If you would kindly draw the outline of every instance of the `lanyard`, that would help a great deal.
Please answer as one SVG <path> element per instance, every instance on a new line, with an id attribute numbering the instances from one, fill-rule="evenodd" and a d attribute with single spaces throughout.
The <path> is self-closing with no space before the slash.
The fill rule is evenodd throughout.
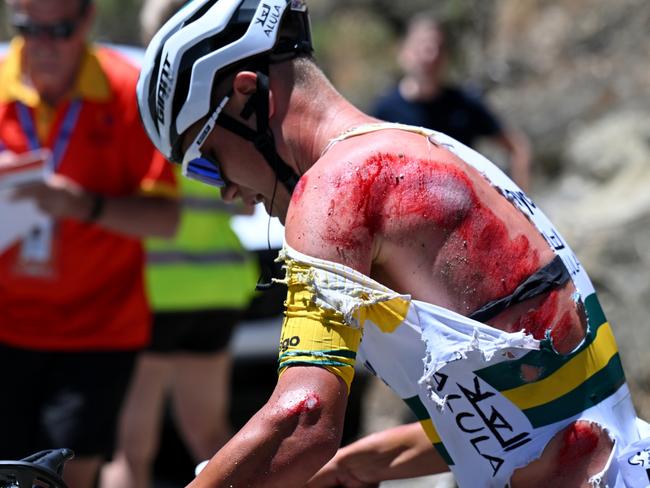
<path id="1" fill-rule="evenodd" d="M 50 170 L 56 171 L 60 164 L 69 142 L 78 119 L 82 104 L 81 99 L 75 99 L 71 103 L 65 115 L 58 135 L 54 143 L 53 153 Z M 22 102 L 17 102 L 16 105 L 20 124 L 28 140 L 29 146 L 31 150 L 38 150 L 41 146 L 36 131 L 35 125 L 29 110 Z"/>

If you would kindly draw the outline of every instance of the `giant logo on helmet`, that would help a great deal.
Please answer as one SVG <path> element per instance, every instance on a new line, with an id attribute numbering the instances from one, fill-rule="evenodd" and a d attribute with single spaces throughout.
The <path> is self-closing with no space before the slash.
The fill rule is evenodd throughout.
<path id="1" fill-rule="evenodd" d="M 168 58 L 168 54 L 167 54 L 162 64 L 160 75 L 160 77 L 157 88 L 156 107 L 156 117 L 159 123 L 164 125 L 165 121 L 165 108 L 167 100 L 171 93 L 172 84 L 171 65 Z"/>
<path id="2" fill-rule="evenodd" d="M 281 6 L 277 5 L 270 6 L 264 2 L 261 6 L 261 11 L 258 17 L 255 18 L 255 25 L 261 25 L 264 33 L 267 37 L 271 37 L 272 33 L 277 27 L 281 17 L 282 11 Z"/>

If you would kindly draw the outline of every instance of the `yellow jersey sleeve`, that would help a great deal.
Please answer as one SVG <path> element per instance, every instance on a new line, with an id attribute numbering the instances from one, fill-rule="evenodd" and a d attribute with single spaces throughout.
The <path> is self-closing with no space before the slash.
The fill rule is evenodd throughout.
<path id="1" fill-rule="evenodd" d="M 279 348 L 279 374 L 283 373 L 287 367 L 299 365 L 321 366 L 344 380 L 349 390 L 354 374 L 354 367 L 362 333 L 361 329 L 352 327 L 346 324 L 341 313 L 318 306 L 313 302 L 313 293 L 306 284 L 288 279 L 288 290 L 285 313 Z"/>

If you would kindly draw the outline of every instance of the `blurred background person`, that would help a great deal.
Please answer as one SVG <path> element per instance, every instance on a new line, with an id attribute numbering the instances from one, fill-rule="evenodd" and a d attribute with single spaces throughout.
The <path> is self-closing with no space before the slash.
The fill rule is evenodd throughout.
<path id="1" fill-rule="evenodd" d="M 509 174 L 524 191 L 528 191 L 530 186 L 530 152 L 528 140 L 521 131 L 506 127 L 475 93 L 450 83 L 445 79 L 448 57 L 446 36 L 437 21 L 427 13 L 419 13 L 409 20 L 398 54 L 398 63 L 404 74 L 397 85 L 377 99 L 372 114 L 383 120 L 430 128 L 444 133 L 469 146 L 474 146 L 483 137 L 496 144 L 506 152 L 509 162 Z"/>
<path id="2" fill-rule="evenodd" d="M 148 349 L 139 356 L 135 374 L 121 415 L 117 450 L 113 462 L 106 466 L 102 475 L 102 488 L 147 488 L 151 486 L 153 466 L 158 452 L 166 407 L 170 399 L 172 416 L 178 431 L 195 463 L 208 459 L 227 442 L 231 434 L 229 415 L 230 398 L 231 358 L 228 348 L 233 330 L 251 301 L 259 273 L 256 258 L 245 251 L 230 225 L 231 216 L 237 212 L 252 213 L 253 208 L 225 204 L 215 188 L 180 176 L 180 168 L 175 166 L 181 198 L 181 218 L 177 234 L 172 240 L 154 239 L 147 241 L 147 287 L 154 315 L 152 341 Z M 160 25 L 185 2 L 177 0 L 151 0 L 144 3 L 141 15 L 143 42 L 147 43 Z M 188 483 L 193 474 L 188 472 Z"/>
<path id="3" fill-rule="evenodd" d="M 68 447 L 75 451 L 75 459 L 65 467 L 65 480 L 71 488 L 93 487 L 103 459 L 112 452 L 118 412 L 132 372 L 137 351 L 149 342 L 150 318 L 143 282 L 144 256 L 140 238 L 146 236 L 171 236 L 179 220 L 174 179 L 169 167 L 153 157 L 154 151 L 143 131 L 135 102 L 136 68 L 112 50 L 92 46 L 87 40 L 96 10 L 90 0 L 16 0 L 7 4 L 11 23 L 17 32 L 0 67 L 0 141 L 5 160 L 30 150 L 47 147 L 53 153 L 48 163 L 53 174 L 47 181 L 14 190 L 15 200 L 31 199 L 51 221 L 0 254 L 0 368 L 4 393 L 0 408 L 0 459 L 17 459 L 45 448 Z"/>

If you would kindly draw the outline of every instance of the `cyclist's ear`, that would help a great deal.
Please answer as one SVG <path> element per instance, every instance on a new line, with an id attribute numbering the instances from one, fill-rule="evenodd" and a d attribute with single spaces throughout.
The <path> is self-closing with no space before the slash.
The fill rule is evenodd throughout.
<path id="1" fill-rule="evenodd" d="M 250 71 L 241 71 L 236 74 L 232 83 L 232 88 L 235 110 L 239 111 L 241 117 L 247 120 L 255 113 L 257 100 L 257 74 Z"/>
<path id="2" fill-rule="evenodd" d="M 241 71 L 236 74 L 233 80 L 233 98 L 238 101 L 237 103 L 243 102 L 241 106 L 243 107 L 248 103 L 250 103 L 251 99 L 257 92 L 257 74 L 251 71 Z M 275 111 L 273 92 L 269 89 L 269 118 L 271 118 Z"/>
<path id="3" fill-rule="evenodd" d="M 244 96 L 246 99 L 257 91 L 257 77 L 256 73 L 249 71 L 241 71 L 236 74 L 233 83 L 233 96 Z"/>

